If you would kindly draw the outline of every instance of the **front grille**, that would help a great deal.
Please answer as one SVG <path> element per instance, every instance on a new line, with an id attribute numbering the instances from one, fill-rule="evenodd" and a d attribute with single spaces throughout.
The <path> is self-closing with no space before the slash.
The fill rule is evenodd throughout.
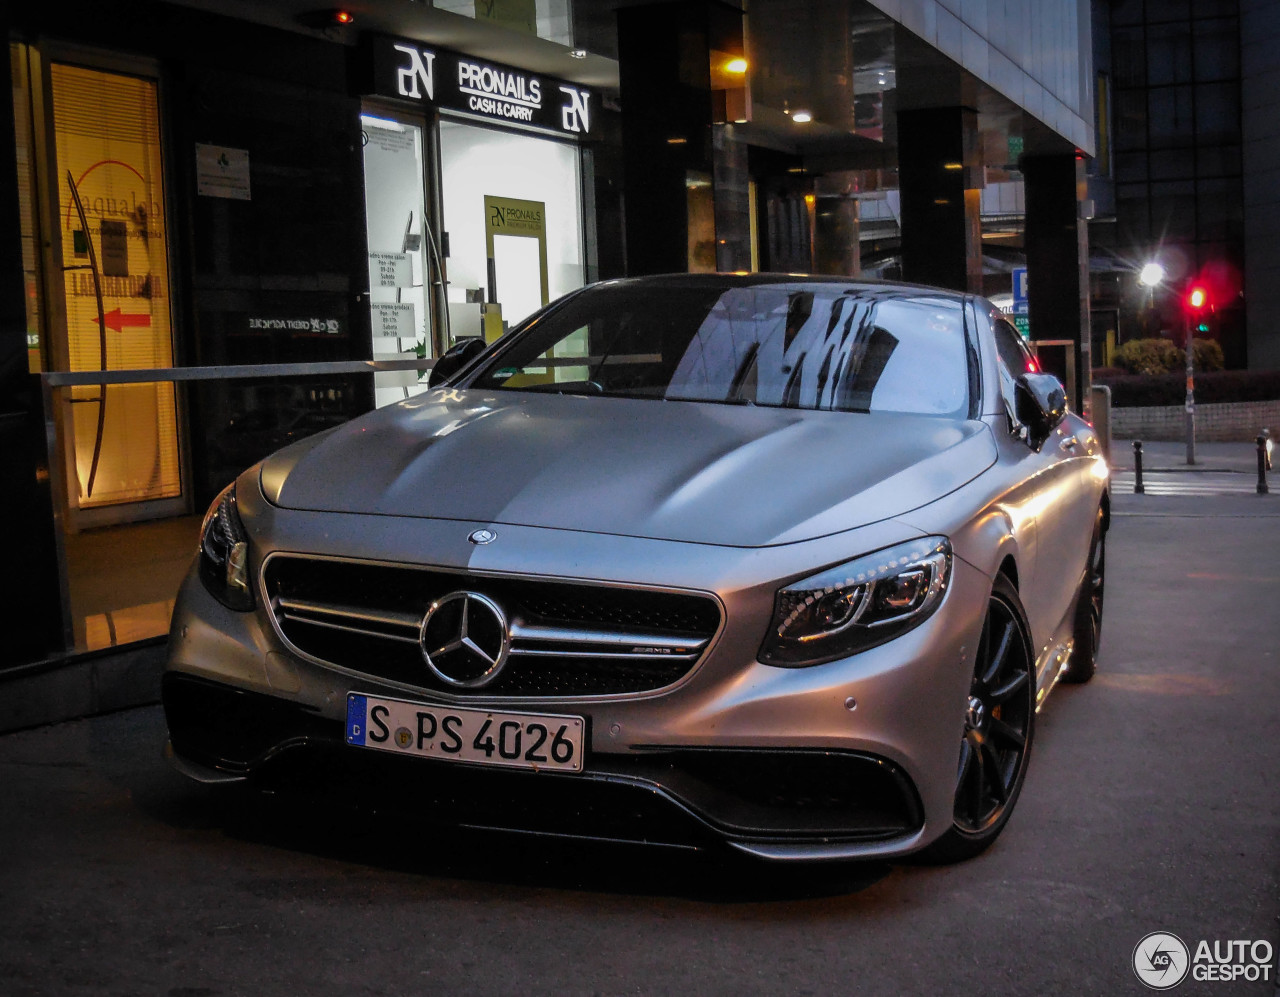
<path id="1" fill-rule="evenodd" d="M 720 626 L 719 604 L 709 596 L 520 578 L 472 575 L 412 567 L 276 554 L 263 565 L 263 580 L 269 606 L 280 634 L 298 650 L 313 658 L 385 680 L 460 695 L 563 697 L 614 695 L 655 690 L 680 680 L 696 665 Z M 513 640 L 506 665 L 492 682 L 476 690 L 445 684 L 427 667 L 419 642 L 420 627 L 431 603 L 458 590 L 482 594 L 503 607 Z"/>

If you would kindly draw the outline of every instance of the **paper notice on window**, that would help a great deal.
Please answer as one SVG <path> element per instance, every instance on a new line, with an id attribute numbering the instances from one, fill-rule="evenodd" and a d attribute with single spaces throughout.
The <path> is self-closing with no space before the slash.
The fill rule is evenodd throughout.
<path id="1" fill-rule="evenodd" d="M 251 201 L 249 154 L 247 150 L 200 144 L 196 144 L 197 192 L 201 196 Z"/>
<path id="2" fill-rule="evenodd" d="M 404 303 L 372 303 L 372 333 L 373 337 L 402 338 L 416 337 L 417 332 L 415 325 L 415 308 L 412 302 Z"/>
<path id="3" fill-rule="evenodd" d="M 129 277 L 128 256 L 128 238 L 127 225 L 124 221 L 104 219 L 100 225 L 101 257 L 101 271 L 103 276 L 112 277 Z"/>
<path id="4" fill-rule="evenodd" d="M 409 255 L 404 253 L 369 253 L 370 288 L 389 287 L 412 287 L 412 270 Z"/>

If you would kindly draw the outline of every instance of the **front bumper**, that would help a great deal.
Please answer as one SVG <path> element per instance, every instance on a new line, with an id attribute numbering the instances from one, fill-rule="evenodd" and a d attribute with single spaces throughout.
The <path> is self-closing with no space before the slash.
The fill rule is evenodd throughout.
<path id="1" fill-rule="evenodd" d="M 361 751 L 344 745 L 343 724 L 287 700 L 172 672 L 164 677 L 162 692 L 174 760 L 187 775 L 213 783 L 252 779 L 262 784 L 323 791 L 347 797 L 356 789 L 376 801 L 409 799 L 428 816 L 453 825 L 692 848 L 719 842 L 767 858 L 845 857 L 899 850 L 919 838 L 923 817 L 914 785 L 896 765 L 870 755 L 843 751 L 689 748 L 591 756 L 582 775 L 510 771 Z"/>
<path id="2" fill-rule="evenodd" d="M 327 556 L 360 557 L 384 563 L 436 564 L 481 574 L 511 572 L 599 584 L 660 586 L 675 577 L 689 590 L 714 593 L 724 607 L 724 625 L 692 673 L 667 689 L 619 696 L 537 697 L 454 696 L 331 666 L 293 654 L 273 628 L 267 610 L 236 613 L 215 602 L 192 572 L 180 593 L 173 621 L 165 698 L 173 749 L 188 764 L 220 778 L 269 774 L 305 764 L 323 773 L 362 769 L 361 779 L 407 779 L 439 803 L 434 812 L 457 823 L 646 841 L 717 840 L 772 859 L 903 855 L 926 845 L 951 827 L 956 767 L 970 678 L 991 580 L 957 556 L 950 587 L 937 611 L 925 623 L 891 642 L 838 661 L 805 668 L 766 667 L 755 659 L 780 579 L 802 577 L 820 566 L 900 541 L 913 531 L 891 520 L 842 536 L 839 548 L 829 539 L 755 551 L 591 535 L 506 526 L 500 544 L 476 548 L 464 539 L 478 524 L 378 521 L 378 534 L 354 536 L 326 515 L 280 511 L 263 504 L 247 520 L 259 560 L 275 550 L 313 550 L 322 536 Z M 583 716 L 588 726 L 587 771 L 580 775 L 497 772 L 478 766 L 403 758 L 343 746 L 346 695 L 351 691 L 440 705 Z M 599 809 L 627 814 L 626 820 L 592 818 Z M 682 834 L 652 830 L 673 823 Z"/>

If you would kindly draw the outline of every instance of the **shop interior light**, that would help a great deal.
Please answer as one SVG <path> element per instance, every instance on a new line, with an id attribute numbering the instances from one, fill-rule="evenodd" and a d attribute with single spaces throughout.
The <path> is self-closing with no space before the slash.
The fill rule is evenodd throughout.
<path id="1" fill-rule="evenodd" d="M 586 59 L 588 54 L 585 49 L 577 48 L 569 50 L 568 54 L 570 58 L 581 60 Z"/>
<path id="2" fill-rule="evenodd" d="M 798 123 L 808 123 L 812 121 L 812 113 L 806 110 L 798 110 L 791 113 L 792 120 Z"/>
<path id="3" fill-rule="evenodd" d="M 741 57 L 735 57 L 727 62 L 724 67 L 727 72 L 735 74 L 745 74 L 748 67 L 748 63 L 746 59 Z"/>

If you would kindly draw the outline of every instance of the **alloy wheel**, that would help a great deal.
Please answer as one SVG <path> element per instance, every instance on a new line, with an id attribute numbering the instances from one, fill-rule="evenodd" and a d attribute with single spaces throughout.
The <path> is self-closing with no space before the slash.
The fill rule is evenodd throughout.
<path id="1" fill-rule="evenodd" d="M 1014 608 L 1002 598 L 993 594 L 980 641 L 968 702 L 958 768 L 954 816 L 957 827 L 970 834 L 983 831 L 998 822 L 1016 794 L 1029 743 L 1034 704 L 1031 663 L 1022 623 Z"/>

